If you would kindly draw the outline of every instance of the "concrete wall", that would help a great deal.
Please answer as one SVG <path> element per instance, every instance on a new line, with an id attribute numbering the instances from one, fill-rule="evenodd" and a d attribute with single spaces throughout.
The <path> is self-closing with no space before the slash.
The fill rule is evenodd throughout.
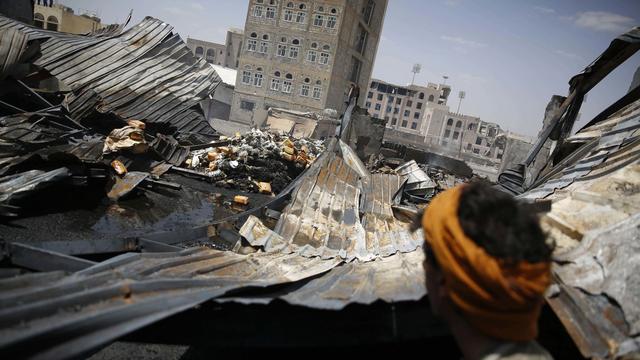
<path id="1" fill-rule="evenodd" d="M 50 29 L 68 33 L 81 34 L 92 32 L 105 27 L 101 22 L 99 18 L 93 17 L 86 15 L 76 15 L 72 9 L 59 4 L 56 4 L 51 7 L 39 5 L 34 5 L 34 19 L 39 14 L 44 17 L 44 29 Z M 57 26 L 55 29 L 51 27 L 55 24 L 54 17 L 57 22 Z M 38 26 L 39 25 L 38 21 L 34 21 L 34 25 Z"/>
<path id="2" fill-rule="evenodd" d="M 209 63 L 220 65 L 224 65 L 226 60 L 226 55 L 227 51 L 225 45 L 192 38 L 188 38 L 186 43 L 188 48 L 193 52 L 195 56 L 205 59 Z M 202 49 L 202 53 L 197 52 L 200 49 Z"/>
<path id="3" fill-rule="evenodd" d="M 226 40 L 225 45 L 226 51 L 225 62 L 224 66 L 229 68 L 236 69 L 238 68 L 239 62 L 240 53 L 242 49 L 244 36 L 242 30 L 232 29 L 227 32 Z"/>

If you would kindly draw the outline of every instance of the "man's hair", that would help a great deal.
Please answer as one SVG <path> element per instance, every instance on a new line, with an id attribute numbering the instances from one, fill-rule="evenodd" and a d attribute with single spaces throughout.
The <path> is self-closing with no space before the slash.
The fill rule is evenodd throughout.
<path id="1" fill-rule="evenodd" d="M 511 195 L 493 188 L 485 181 L 472 181 L 463 187 L 458 209 L 459 222 L 465 234 L 490 255 L 496 258 L 511 262 L 525 261 L 533 263 L 550 261 L 553 246 L 546 242 L 546 237 L 541 228 L 537 216 L 524 206 L 516 201 Z M 413 230 L 421 227 L 422 210 L 416 218 L 412 226 Z"/>
<path id="2" fill-rule="evenodd" d="M 544 262 L 549 262 L 553 247 L 545 241 L 546 237 L 541 228 L 537 216 L 524 206 L 516 201 L 511 195 L 493 188 L 486 181 L 475 181 L 470 183 L 463 188 L 458 209 L 459 220 L 464 233 L 491 256 L 509 261 L 517 262 L 524 260 L 531 263 Z"/>

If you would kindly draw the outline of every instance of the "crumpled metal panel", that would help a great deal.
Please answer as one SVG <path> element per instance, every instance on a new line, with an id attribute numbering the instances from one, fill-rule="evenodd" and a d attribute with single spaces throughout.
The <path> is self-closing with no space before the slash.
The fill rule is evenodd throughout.
<path id="1" fill-rule="evenodd" d="M 370 304 L 378 300 L 393 302 L 413 300 L 419 300 L 426 294 L 425 275 L 422 264 L 424 259 L 424 252 L 421 249 L 407 253 L 398 253 L 388 257 L 378 258 L 374 261 L 364 262 L 354 261 L 334 268 L 326 274 L 309 282 L 299 289 L 280 298 L 294 305 L 301 305 L 314 308 L 338 310 L 351 303 Z"/>
<path id="2" fill-rule="evenodd" d="M 640 125 L 640 100 L 631 104 L 626 108 L 620 111 L 626 114 L 622 116 L 613 115 L 611 121 L 607 121 L 603 124 L 594 125 L 593 128 L 599 131 L 598 144 L 595 149 L 592 150 L 574 164 L 563 169 L 556 178 L 551 178 L 541 185 L 531 189 L 518 197 L 529 199 L 539 199 L 544 198 L 552 194 L 559 189 L 563 189 L 577 181 L 589 176 L 593 170 L 606 165 L 610 162 L 609 158 L 615 153 L 620 151 L 624 151 L 627 147 L 629 141 L 637 137 Z M 577 135 L 583 132 L 593 133 L 592 126 L 582 130 L 575 135 Z"/>
<path id="3" fill-rule="evenodd" d="M 148 16 L 140 23 L 118 35 L 104 37 L 77 35 L 53 32 L 37 29 L 7 18 L 0 16 L 0 29 L 18 29 L 32 39 L 42 39 L 41 56 L 34 64 L 46 69 L 73 90 L 65 101 L 74 118 L 85 119 L 97 111 L 101 113 L 112 113 L 126 120 L 131 119 L 143 120 L 148 123 L 167 124 L 166 133 L 184 132 L 199 132 L 212 135 L 214 131 L 208 124 L 198 104 L 215 90 L 220 81 L 215 71 L 203 60 L 195 57 L 169 24 Z"/>
<path id="4" fill-rule="evenodd" d="M 28 36 L 15 29 L 0 29 L 0 78 L 3 78 L 3 76 L 13 65 L 18 63 L 22 55 L 27 48 Z"/>
<path id="5" fill-rule="evenodd" d="M 35 191 L 65 179 L 71 175 L 69 169 L 64 167 L 46 172 L 41 170 L 33 170 L 0 178 L 0 213 L 6 215 L 12 215 L 10 202 L 15 199 L 26 195 L 31 192 Z"/>
<path id="6" fill-rule="evenodd" d="M 292 195 L 292 200 L 282 213 L 273 233 L 256 219 L 251 219 L 245 223 L 240 232 L 252 245 L 262 247 L 268 252 L 276 251 L 295 252 L 308 257 L 319 256 L 325 258 L 338 257 L 349 260 L 356 258 L 362 261 L 368 261 L 380 256 L 388 256 L 397 252 L 413 251 L 421 244 L 421 233 L 411 233 L 408 229 L 408 225 L 395 219 L 391 206 L 395 195 L 404 181 L 402 177 L 392 174 L 378 174 L 360 177 L 358 171 L 350 166 L 343 158 L 353 155 L 352 150 L 335 144 L 325 151 L 326 156 L 316 161 L 317 171 L 306 176 Z"/>
<path id="7" fill-rule="evenodd" d="M 320 274 L 336 266 L 341 260 L 311 259 L 292 254 L 270 253 L 260 253 L 245 255 L 199 247 L 173 253 L 130 253 L 122 255 L 62 278 L 56 276 L 47 281 L 16 281 L 21 278 L 0 280 L 0 349 L 17 357 L 27 357 L 56 359 L 72 357 L 111 341 L 119 336 L 223 294 L 229 290 L 252 286 L 265 286 L 296 281 Z M 2 285 L 8 281 L 10 286 Z"/>
<path id="8" fill-rule="evenodd" d="M 576 287 L 595 295 L 604 294 L 615 300 L 623 310 L 631 335 L 640 335 L 640 213 L 632 216 L 626 220 L 604 229 L 598 229 L 585 235 L 578 247 L 566 253 L 557 256 L 558 265 L 554 268 L 555 272 L 566 285 Z"/>

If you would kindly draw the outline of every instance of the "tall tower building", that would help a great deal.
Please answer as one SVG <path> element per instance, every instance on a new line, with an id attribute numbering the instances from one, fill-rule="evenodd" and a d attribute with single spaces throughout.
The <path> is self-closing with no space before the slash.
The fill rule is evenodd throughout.
<path id="1" fill-rule="evenodd" d="M 357 83 L 361 90 L 359 106 L 364 103 L 364 95 L 369 83 L 386 11 L 387 0 L 330 0 L 316 1 L 250 0 L 247 12 L 244 35 L 237 68 L 238 72 L 230 117 L 231 120 L 251 125 L 260 125 L 265 121 L 268 108 L 275 107 L 303 111 L 320 111 L 326 108 L 344 110 L 345 95 L 350 84 Z"/>

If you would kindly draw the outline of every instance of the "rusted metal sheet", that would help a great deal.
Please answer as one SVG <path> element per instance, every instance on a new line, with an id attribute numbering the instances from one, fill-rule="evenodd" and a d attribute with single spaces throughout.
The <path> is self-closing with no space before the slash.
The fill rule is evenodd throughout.
<path id="1" fill-rule="evenodd" d="M 116 200 L 126 195 L 132 191 L 150 175 L 148 173 L 140 172 L 127 172 L 123 177 L 115 176 L 115 183 L 107 194 L 108 198 L 112 200 Z"/>
<path id="2" fill-rule="evenodd" d="M 45 69 L 73 90 L 65 101 L 74 118 L 80 120 L 87 119 L 101 113 L 111 113 L 125 120 L 136 119 L 151 123 L 164 124 L 166 133 L 191 132 L 213 135 L 214 131 L 207 123 L 198 104 L 215 90 L 221 81 L 215 72 L 204 60 L 195 57 L 169 24 L 147 16 L 142 22 L 119 34 L 105 37 L 77 35 L 46 31 L 28 26 L 11 19 L 0 16 L 0 29 L 14 29 L 28 36 L 30 40 L 41 39 L 41 56 L 34 64 Z"/>
<path id="3" fill-rule="evenodd" d="M 339 264 L 341 260 L 308 259 L 294 254 L 260 253 L 245 255 L 199 247 L 179 252 L 161 253 L 125 254 L 62 278 L 55 277 L 47 282 L 19 281 L 20 277 L 0 281 L 0 352 L 17 357 L 60 359 L 79 355 L 136 329 L 223 294 L 229 290 L 250 286 L 265 286 L 296 281 L 324 273 Z M 10 286 L 4 286 L 4 282 L 11 282 Z"/>
<path id="4" fill-rule="evenodd" d="M 27 48 L 28 36 L 15 29 L 0 29 L 0 79 L 4 78 L 4 74 L 8 72 L 15 64 L 19 63 L 20 59 Z"/>
<path id="5" fill-rule="evenodd" d="M 292 304 L 315 308 L 339 310 L 351 303 L 370 304 L 378 300 L 382 300 L 390 303 L 402 301 L 419 300 L 426 294 L 425 275 L 422 265 L 424 254 L 420 248 L 418 250 L 406 253 L 398 253 L 388 257 L 378 258 L 373 261 L 367 262 L 354 261 L 334 268 L 326 274 L 309 282 L 300 288 L 282 297 L 282 299 Z"/>

